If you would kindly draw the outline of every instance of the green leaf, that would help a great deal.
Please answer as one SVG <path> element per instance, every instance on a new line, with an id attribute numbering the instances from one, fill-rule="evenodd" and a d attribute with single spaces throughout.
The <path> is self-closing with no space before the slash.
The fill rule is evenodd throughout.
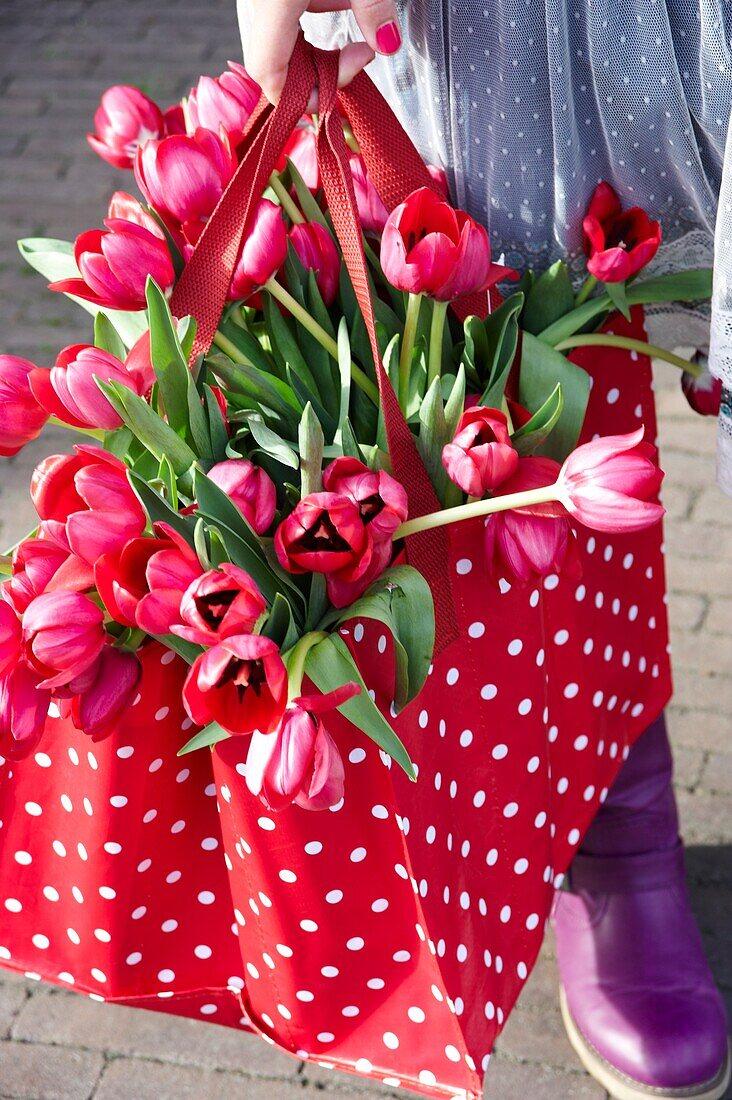
<path id="1" fill-rule="evenodd" d="M 263 293 L 265 323 L 270 339 L 273 354 L 282 370 L 288 369 L 300 379 L 310 392 L 316 392 L 317 387 L 312 374 L 304 358 L 296 339 L 281 312 L 278 304 L 267 291 Z"/>
<path id="2" fill-rule="evenodd" d="M 351 723 L 369 737 L 401 766 L 410 779 L 416 780 L 414 767 L 404 746 L 388 722 L 375 705 L 356 665 L 343 640 L 337 635 L 331 635 L 308 651 L 304 671 L 320 691 L 326 693 L 349 682 L 356 682 L 361 688 L 361 692 L 337 708 Z"/>
<path id="3" fill-rule="evenodd" d="M 625 282 L 619 282 L 615 283 L 607 283 L 603 284 L 607 295 L 610 299 L 617 310 L 629 321 L 630 319 L 630 310 L 627 295 L 627 288 Z"/>
<path id="4" fill-rule="evenodd" d="M 430 588 L 422 575 L 414 568 L 404 565 L 390 568 L 371 586 L 363 596 L 340 615 L 339 622 L 362 617 L 381 622 L 390 632 L 394 640 L 396 679 L 395 706 L 398 711 L 418 695 L 424 684 L 433 656 L 435 632 L 434 608 Z"/>
<path id="5" fill-rule="evenodd" d="M 465 369 L 461 364 L 444 410 L 447 441 L 451 441 L 456 433 L 458 425 L 464 411 L 466 387 Z"/>
<path id="6" fill-rule="evenodd" d="M 26 238 L 17 242 L 19 251 L 26 262 L 50 282 L 71 278 L 80 278 L 80 273 L 75 262 L 73 245 L 69 242 L 47 238 Z M 102 311 L 114 326 L 127 348 L 131 348 L 148 327 L 145 311 L 126 312 L 106 309 L 102 310 L 94 304 L 73 295 L 65 295 L 94 317 Z"/>
<path id="7" fill-rule="evenodd" d="M 107 316 L 99 311 L 94 320 L 94 343 L 95 347 L 106 351 L 122 361 L 126 358 L 127 349 L 117 331 Z"/>
<path id="8" fill-rule="evenodd" d="M 178 757 L 182 756 L 201 748 L 211 747 L 224 739 L 228 739 L 231 735 L 216 722 L 212 722 L 197 733 L 176 753 Z"/>
<path id="9" fill-rule="evenodd" d="M 338 365 L 340 377 L 340 395 L 338 424 L 334 438 L 334 442 L 342 445 L 344 426 L 348 418 L 350 403 L 351 381 L 351 352 L 346 319 L 342 317 L 339 325 L 337 342 L 338 352 Z"/>
<path id="10" fill-rule="evenodd" d="M 286 640 L 296 634 L 291 606 L 287 600 L 282 594 L 278 593 L 273 603 L 267 622 L 262 630 L 262 634 L 276 642 L 282 651 L 287 649 Z"/>
<path id="11" fill-rule="evenodd" d="M 450 441 L 447 432 L 440 379 L 434 378 L 419 408 L 420 429 L 417 444 L 422 459 L 439 498 L 442 501 L 447 481 L 447 475 L 442 462 L 442 449 Z"/>
<path id="12" fill-rule="evenodd" d="M 533 415 L 530 420 L 515 432 L 512 436 L 512 442 L 521 457 L 532 454 L 537 448 L 543 444 L 559 420 L 564 405 L 561 384 L 557 383 L 556 387 L 541 407 Z"/>
<path id="13" fill-rule="evenodd" d="M 571 362 L 564 356 L 529 333 L 523 333 L 522 354 L 519 382 L 519 399 L 522 405 L 531 410 L 539 410 L 549 398 L 559 383 L 563 400 L 563 406 L 550 436 L 539 449 L 540 453 L 562 462 L 577 444 L 585 415 L 590 389 L 590 379 L 586 371 Z"/>
<path id="14" fill-rule="evenodd" d="M 190 440 L 189 423 L 189 405 L 188 392 L 190 377 L 187 359 L 183 352 L 167 301 L 151 277 L 147 280 L 146 293 L 150 323 L 150 352 L 152 365 L 158 382 L 168 424 L 182 438 Z"/>
<path id="15" fill-rule="evenodd" d="M 563 316 L 574 308 L 575 298 L 572 282 L 567 266 L 562 260 L 555 263 L 538 278 L 527 294 L 521 320 L 521 328 L 533 334 L 539 333 L 556 320 Z"/>
<path id="16" fill-rule="evenodd" d="M 253 366 L 237 364 L 223 354 L 217 354 L 207 359 L 207 363 L 215 376 L 221 380 L 231 394 L 241 393 L 251 398 L 266 409 L 270 409 L 286 422 L 299 423 L 303 406 L 294 394 L 291 386 L 271 373 L 266 373 Z"/>
<path id="17" fill-rule="evenodd" d="M 523 294 L 515 293 L 505 300 L 484 322 L 486 336 L 488 343 L 488 371 L 485 376 L 486 382 L 480 401 L 481 405 L 493 408 L 500 408 L 510 370 L 514 360 L 518 344 L 518 318 L 523 306 Z"/>
<path id="18" fill-rule="evenodd" d="M 291 182 L 294 188 L 301 208 L 308 222 L 317 222 L 325 228 L 329 229 L 328 223 L 321 209 L 313 195 L 303 180 L 297 168 L 288 156 L 286 162 Z"/>
<path id="19" fill-rule="evenodd" d="M 207 529 L 203 519 L 199 517 L 196 522 L 194 530 L 194 546 L 201 566 L 206 572 L 212 568 L 212 564 L 209 555 L 207 540 Z"/>
<path id="20" fill-rule="evenodd" d="M 165 499 L 151 488 L 146 480 L 138 474 L 130 470 L 127 476 L 133 490 L 152 524 L 163 522 L 170 526 L 187 541 L 190 546 L 194 546 L 194 521 L 192 517 L 186 517 L 175 511 Z"/>
<path id="21" fill-rule="evenodd" d="M 252 413 L 247 418 L 247 424 L 252 435 L 258 445 L 264 452 L 275 460 L 292 469 L 298 469 L 300 464 L 298 455 L 288 442 L 268 427 L 258 413 Z"/>
<path id="22" fill-rule="evenodd" d="M 303 497 L 322 491 L 322 469 L 324 440 L 323 433 L 320 423 L 314 412 L 312 405 L 308 403 L 303 413 L 299 431 L 300 468 L 301 474 L 301 491 Z"/>
<path id="23" fill-rule="evenodd" d="M 195 452 L 152 410 L 145 400 L 123 385 L 113 382 L 106 383 L 95 379 L 98 386 L 108 399 L 119 415 L 135 436 L 159 461 L 165 456 L 169 459 L 177 477 L 186 474 L 197 459 Z"/>
<path id="24" fill-rule="evenodd" d="M 178 509 L 178 495 L 176 477 L 170 462 L 165 455 L 159 464 L 158 475 L 165 487 L 166 493 L 166 498 L 170 503 L 171 506 L 177 513 Z"/>
<path id="25" fill-rule="evenodd" d="M 227 431 L 220 408 L 212 390 L 208 384 L 204 384 L 203 390 L 207 420 L 208 435 L 210 440 L 212 457 L 214 462 L 219 462 L 224 460 L 229 437 Z"/>

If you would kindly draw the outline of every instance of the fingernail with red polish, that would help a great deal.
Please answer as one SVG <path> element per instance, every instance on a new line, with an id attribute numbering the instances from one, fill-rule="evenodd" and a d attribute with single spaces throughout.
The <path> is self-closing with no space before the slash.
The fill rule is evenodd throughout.
<path id="1" fill-rule="evenodd" d="M 379 27 L 376 33 L 376 41 L 378 52 L 387 55 L 391 55 L 395 53 L 400 49 L 402 42 L 400 30 L 398 24 L 394 21 L 390 21 Z"/>

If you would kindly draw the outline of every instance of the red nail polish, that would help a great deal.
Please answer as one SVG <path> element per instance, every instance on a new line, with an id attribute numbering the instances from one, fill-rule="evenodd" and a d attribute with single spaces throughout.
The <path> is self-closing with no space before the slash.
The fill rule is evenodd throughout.
<path id="1" fill-rule="evenodd" d="M 402 42 L 400 30 L 398 24 L 394 21 L 390 21 L 379 27 L 376 33 L 376 41 L 378 52 L 387 55 L 391 55 L 395 53 L 400 49 Z"/>

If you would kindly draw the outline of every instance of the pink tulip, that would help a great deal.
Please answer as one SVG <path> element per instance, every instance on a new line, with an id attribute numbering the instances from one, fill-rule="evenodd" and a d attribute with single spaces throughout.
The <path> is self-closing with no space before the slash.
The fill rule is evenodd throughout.
<path id="1" fill-rule="evenodd" d="M 95 377 L 105 382 L 113 381 L 140 395 L 145 394 L 145 380 L 141 381 L 127 369 L 126 365 L 109 352 L 87 345 L 72 345 L 59 352 L 55 366 L 48 370 L 36 368 L 31 375 L 31 387 L 35 396 L 48 413 L 75 427 L 91 427 L 112 430 L 122 425 L 121 419 L 95 382 Z"/>
<path id="2" fill-rule="evenodd" d="M 356 155 L 350 158 L 350 164 L 361 227 L 365 233 L 380 235 L 384 228 L 388 216 L 388 212 L 381 199 L 368 173 L 362 156 Z"/>
<path id="3" fill-rule="evenodd" d="M 193 581 L 181 599 L 179 624 L 172 626 L 172 632 L 196 644 L 210 646 L 229 636 L 251 634 L 268 608 L 257 585 L 244 570 L 230 563 L 222 563 L 218 569 L 208 571 Z"/>
<path id="4" fill-rule="evenodd" d="M 84 690 L 72 699 L 71 716 L 74 726 L 98 740 L 110 735 L 114 731 L 115 723 L 130 707 L 137 693 L 141 677 L 140 661 L 134 653 L 123 651 L 107 643 L 103 648 L 92 668 L 94 676 Z"/>
<path id="5" fill-rule="evenodd" d="M 21 614 L 33 599 L 44 592 L 62 589 L 70 591 L 83 591 L 93 587 L 94 579 L 92 568 L 71 553 L 63 524 L 42 522 L 38 530 L 38 537 L 27 539 L 19 544 L 13 553 L 13 573 L 7 584 L 6 592 L 15 609 Z"/>
<path id="6" fill-rule="evenodd" d="M 423 187 L 414 192 L 389 215 L 383 233 L 381 245 L 381 262 L 385 277 L 396 288 L 409 293 L 422 293 L 441 301 L 450 301 L 461 296 L 481 291 L 514 274 L 507 269 L 491 263 L 489 242 L 486 230 L 463 211 L 456 210 L 429 188 Z"/>
<path id="7" fill-rule="evenodd" d="M 363 524 L 368 527 L 374 542 L 390 541 L 395 531 L 407 518 L 407 495 L 402 485 L 384 470 L 373 471 L 354 457 L 342 456 L 330 463 L 323 475 L 323 484 L 326 491 L 347 496 L 358 506 Z"/>
<path id="8" fill-rule="evenodd" d="M 345 580 L 357 580 L 367 571 L 373 552 L 373 539 L 361 518 L 359 507 L 346 495 L 320 491 L 303 498 L 277 528 L 274 543 L 276 554 L 283 568 L 294 574 L 313 572 L 326 574 L 337 573 Z"/>
<path id="9" fill-rule="evenodd" d="M 287 253 L 287 234 L 280 207 L 266 199 L 261 199 L 258 204 L 235 269 L 229 293 L 229 300 L 247 299 L 256 290 L 264 285 L 278 270 L 285 261 Z"/>
<path id="10" fill-rule="evenodd" d="M 690 407 L 696 412 L 704 416 L 718 416 L 721 408 L 722 386 L 721 379 L 715 378 L 704 363 L 701 375 L 693 375 L 685 370 L 682 374 L 681 379 L 682 390 Z"/>
<path id="11" fill-rule="evenodd" d="M 204 573 L 195 552 L 174 529 L 163 523 L 159 523 L 155 525 L 159 548 L 148 560 L 145 572 L 145 580 L 149 592 L 140 599 L 135 612 L 136 624 L 148 634 L 161 636 L 171 633 L 174 624 L 180 622 L 180 608 L 183 595 L 192 583 Z"/>
<path id="12" fill-rule="evenodd" d="M 13 759 L 21 759 L 27 756 L 37 745 L 44 730 L 49 706 L 52 697 L 50 692 L 39 687 L 40 678 L 26 662 L 22 660 L 14 664 L 0 677 L 0 744 L 3 754 Z"/>
<path id="13" fill-rule="evenodd" d="M 183 135 L 187 134 L 187 128 L 185 114 L 182 105 L 179 103 L 168 108 L 163 112 L 164 122 L 164 136 Z"/>
<path id="14" fill-rule="evenodd" d="M 569 519 L 563 507 L 555 502 L 488 515 L 485 525 L 485 541 L 487 561 L 494 576 L 512 576 L 523 582 L 560 571 L 565 564 L 572 542 Z M 519 460 L 515 474 L 500 485 L 493 495 L 497 497 L 555 484 L 560 471 L 560 465 L 547 457 L 528 457 Z"/>
<path id="15" fill-rule="evenodd" d="M 18 661 L 21 655 L 22 630 L 21 621 L 14 607 L 5 598 L 0 598 L 0 676 L 4 675 L 8 669 Z M 4 584 L 2 590 L 3 595 L 7 595 L 7 588 Z"/>
<path id="16" fill-rule="evenodd" d="M 117 192 L 110 205 L 110 215 L 105 221 L 106 230 L 92 229 L 76 237 L 74 252 L 81 277 L 62 280 L 49 284 L 51 290 L 74 295 L 104 308 L 134 311 L 144 309 L 146 305 L 145 291 L 148 277 L 152 277 L 164 293 L 171 289 L 175 280 L 175 273 L 168 245 L 162 228 L 129 196 Z M 127 217 L 118 216 L 125 209 Z"/>
<path id="17" fill-rule="evenodd" d="M 160 138 L 164 129 L 163 114 L 155 103 L 135 87 L 115 85 L 105 91 L 94 117 L 96 133 L 86 135 L 92 149 L 107 162 L 120 169 L 132 169 L 138 146 L 153 138 Z"/>
<path id="18" fill-rule="evenodd" d="M 654 462 L 655 448 L 643 441 L 644 430 L 642 426 L 635 432 L 596 439 L 577 448 L 564 462 L 558 480 L 558 499 L 578 521 L 595 530 L 611 532 L 625 532 L 643 529 L 659 521 L 664 513 L 663 507 L 651 499 L 657 495 L 664 474 Z"/>
<path id="19" fill-rule="evenodd" d="M 337 804 L 343 796 L 345 772 L 341 755 L 331 736 L 325 728 L 319 715 L 340 705 L 361 691 L 355 683 L 349 683 L 325 695 L 296 698 L 288 707 L 277 729 L 272 733 L 253 732 L 246 761 L 246 782 L 249 790 L 273 811 L 282 810 L 294 802 L 306 810 L 323 810 Z"/>
<path id="20" fill-rule="evenodd" d="M 249 524 L 257 534 L 264 534 L 272 524 L 276 508 L 276 491 L 273 481 L 265 471 L 246 459 L 230 459 L 215 465 L 207 473 L 208 478 L 221 488 L 243 514 Z"/>
<path id="21" fill-rule="evenodd" d="M 242 65 L 229 61 L 229 71 L 216 78 L 201 76 L 195 89 L 191 89 L 186 106 L 193 130 L 202 127 L 219 134 L 220 126 L 229 133 L 235 144 L 240 140 L 250 117 L 261 97 L 261 90 Z"/>
<path id="22" fill-rule="evenodd" d="M 354 579 L 350 579 L 347 572 L 334 572 L 326 575 L 326 589 L 329 601 L 335 608 L 345 608 L 361 597 L 364 593 L 379 577 L 390 564 L 393 556 L 393 545 L 390 539 L 373 542 L 372 551 L 367 568 Z"/>
<path id="23" fill-rule="evenodd" d="M 30 603 L 23 616 L 23 638 L 27 660 L 42 678 L 39 687 L 49 689 L 66 686 L 89 669 L 100 653 L 105 641 L 102 609 L 81 593 L 62 592 L 43 593 Z"/>
<path id="24" fill-rule="evenodd" d="M 445 200 L 449 200 L 449 189 L 446 172 L 441 166 L 429 164 L 426 167 L 438 194 Z"/>
<path id="25" fill-rule="evenodd" d="M 174 135 L 158 141 L 151 141 L 138 151 L 135 167 L 136 178 L 143 193 L 155 210 L 175 227 L 180 227 L 189 244 L 196 244 L 205 223 L 213 211 L 237 167 L 236 157 L 225 133 L 220 136 L 209 130 L 199 127 L 193 135 Z"/>
<path id="26" fill-rule="evenodd" d="M 299 174 L 310 191 L 315 192 L 320 188 L 321 181 L 317 155 L 317 149 L 316 136 L 312 121 L 309 117 L 305 117 L 302 122 L 293 132 L 288 140 L 280 160 L 277 165 L 277 172 L 283 172 L 286 166 L 286 158 L 292 162 Z"/>
<path id="27" fill-rule="evenodd" d="M 450 479 L 466 493 L 474 497 L 482 497 L 515 473 L 519 457 L 511 442 L 505 415 L 498 410 L 475 406 L 464 412 L 453 440 L 443 448 L 442 461 Z"/>
<path id="28" fill-rule="evenodd" d="M 40 406 L 31 389 L 30 382 L 31 373 L 37 369 L 30 361 L 12 355 L 0 355 L 0 456 L 7 457 L 17 454 L 23 447 L 39 435 L 49 417 L 47 411 Z"/>
<path id="29" fill-rule="evenodd" d="M 326 306 L 332 303 L 338 291 L 341 267 L 341 258 L 329 232 L 318 222 L 293 224 L 289 232 L 289 238 L 300 261 L 305 269 L 315 271 L 318 288 Z"/>
<path id="30" fill-rule="evenodd" d="M 288 677 L 277 646 L 271 639 L 258 635 L 239 635 L 224 639 L 198 657 L 190 669 L 183 690 L 183 699 L 188 715 L 195 724 L 203 726 L 215 720 L 231 734 L 247 734 L 257 729 L 267 734 L 276 729 L 286 706 Z"/>

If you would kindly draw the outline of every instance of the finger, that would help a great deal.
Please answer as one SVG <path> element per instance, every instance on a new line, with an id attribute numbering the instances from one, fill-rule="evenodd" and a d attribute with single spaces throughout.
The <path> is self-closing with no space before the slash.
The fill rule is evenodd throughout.
<path id="1" fill-rule="evenodd" d="M 269 101 L 276 105 L 280 97 L 285 83 L 289 63 L 296 44 L 299 31 L 299 20 L 306 4 L 291 0 L 254 0 L 250 7 L 251 19 L 245 49 L 245 60 L 247 71 L 260 86 Z"/>
<path id="2" fill-rule="evenodd" d="M 338 88 L 344 87 L 352 81 L 356 75 L 374 59 L 374 52 L 366 42 L 354 42 L 346 45 L 339 55 Z M 306 114 L 318 113 L 319 105 L 317 89 L 315 89 L 311 95 L 306 108 Z"/>
<path id="3" fill-rule="evenodd" d="M 385 55 L 395 54 L 401 48 L 402 42 L 401 31 L 394 0 L 352 0 L 351 7 L 359 27 L 369 45 L 378 53 Z"/>

